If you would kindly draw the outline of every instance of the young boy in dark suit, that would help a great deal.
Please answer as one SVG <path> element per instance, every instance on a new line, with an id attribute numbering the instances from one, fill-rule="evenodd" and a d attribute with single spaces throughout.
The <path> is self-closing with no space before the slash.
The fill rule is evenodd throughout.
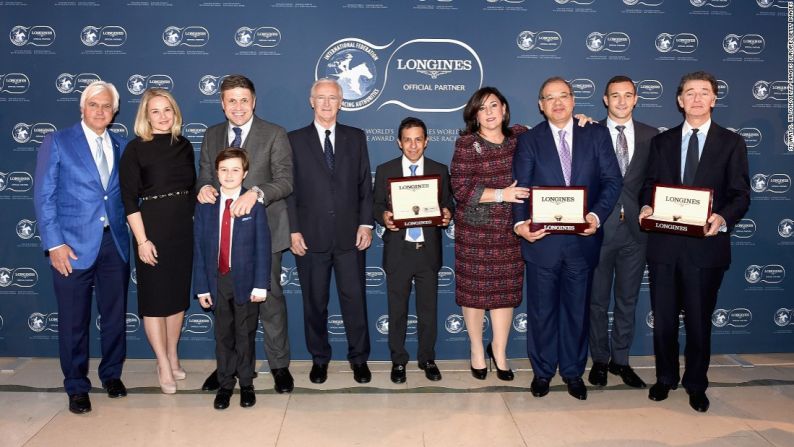
<path id="1" fill-rule="evenodd" d="M 246 191 L 241 185 L 248 172 L 248 160 L 245 152 L 236 148 L 227 148 L 220 152 L 214 161 L 221 189 L 219 199 L 213 204 L 197 204 L 194 220 L 194 264 L 193 269 L 194 287 L 203 308 L 213 308 L 215 316 L 215 329 L 217 368 L 220 386 L 214 401 L 214 408 L 221 410 L 227 408 L 235 385 L 235 377 L 240 381 L 240 406 L 251 407 L 256 401 L 253 385 L 255 370 L 255 335 L 258 323 L 258 304 L 265 300 L 270 287 L 271 243 L 265 205 L 255 204 L 250 214 L 236 218 L 231 217 L 230 205 Z"/>

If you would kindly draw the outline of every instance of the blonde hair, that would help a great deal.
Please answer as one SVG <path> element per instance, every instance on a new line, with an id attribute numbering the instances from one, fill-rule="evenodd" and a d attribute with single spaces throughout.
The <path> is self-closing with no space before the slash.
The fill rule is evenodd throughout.
<path id="1" fill-rule="evenodd" d="M 148 118 L 148 107 L 149 103 L 153 98 L 162 97 L 169 101 L 174 113 L 174 121 L 171 129 L 172 143 L 176 141 L 181 134 L 182 118 L 181 112 L 174 98 L 168 90 L 157 88 L 151 88 L 144 91 L 136 116 L 134 126 L 134 133 L 144 141 L 151 141 L 153 138 L 153 130 Z"/>

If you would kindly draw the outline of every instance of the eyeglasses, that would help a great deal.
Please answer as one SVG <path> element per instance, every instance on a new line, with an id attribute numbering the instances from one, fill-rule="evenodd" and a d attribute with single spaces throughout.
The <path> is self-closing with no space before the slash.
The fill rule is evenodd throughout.
<path id="1" fill-rule="evenodd" d="M 331 95 L 333 96 L 329 96 L 319 95 L 321 96 L 316 96 L 314 97 L 315 101 L 319 102 L 323 102 L 327 101 L 330 103 L 336 103 L 340 101 L 340 98 L 337 96 Z"/>
<path id="2" fill-rule="evenodd" d="M 556 100 L 559 100 L 563 102 L 567 101 L 573 97 L 568 93 L 564 93 L 556 96 L 551 95 L 545 96 L 541 98 L 544 102 L 548 103 L 552 103 Z"/>

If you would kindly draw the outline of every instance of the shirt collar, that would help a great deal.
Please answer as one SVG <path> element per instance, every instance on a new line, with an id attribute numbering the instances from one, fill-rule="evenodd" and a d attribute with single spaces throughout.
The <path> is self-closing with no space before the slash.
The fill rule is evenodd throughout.
<path id="1" fill-rule="evenodd" d="M 698 127 L 698 134 L 703 136 L 707 135 L 708 131 L 709 131 L 712 120 L 710 119 Z M 689 135 L 693 127 L 686 121 L 684 121 L 682 129 L 682 139 Z"/>
<path id="2" fill-rule="evenodd" d="M 324 127 L 319 123 L 315 120 L 313 123 L 319 135 L 323 138 L 325 137 L 325 132 L 326 128 Z M 336 122 L 334 122 L 334 124 L 329 128 L 327 129 L 331 131 L 331 134 L 335 136 L 335 132 Z"/>
<path id="3" fill-rule="evenodd" d="M 560 130 L 565 130 L 566 134 L 566 136 L 571 136 L 572 138 L 573 124 L 573 118 L 570 118 L 563 128 L 559 128 L 554 125 L 550 122 L 549 121 L 549 126 L 556 136 L 558 136 Z"/>
<path id="4" fill-rule="evenodd" d="M 242 125 L 238 126 L 227 120 L 228 122 L 228 132 L 233 135 L 233 131 L 232 128 L 235 127 L 239 127 L 242 131 L 242 135 L 247 135 L 250 130 L 252 126 L 253 120 L 253 115 L 247 122 Z"/>
<path id="5" fill-rule="evenodd" d="M 612 118 L 607 117 L 606 124 L 609 129 L 614 131 L 617 132 L 616 126 L 619 125 L 611 119 Z M 625 126 L 624 132 L 632 132 L 633 130 L 633 121 L 634 120 L 630 119 L 628 121 L 621 125 Z"/>
<path id="6" fill-rule="evenodd" d="M 90 142 L 94 142 L 97 137 L 102 137 L 106 141 L 108 136 L 108 131 L 106 130 L 102 134 L 98 134 L 93 130 L 87 126 L 83 120 L 81 120 L 81 125 L 86 137 Z"/>
<path id="7" fill-rule="evenodd" d="M 230 195 L 226 195 L 221 189 L 220 194 L 220 202 L 223 206 L 225 204 L 225 200 L 230 198 L 234 201 L 235 201 L 239 198 L 241 191 L 242 187 L 238 187 L 237 189 L 234 193 Z"/>
<path id="8" fill-rule="evenodd" d="M 424 155 L 418 160 L 416 162 L 412 162 L 403 155 L 401 158 L 402 162 L 403 172 L 410 172 L 410 165 L 417 165 L 417 172 L 424 172 L 423 165 L 424 167 Z"/>

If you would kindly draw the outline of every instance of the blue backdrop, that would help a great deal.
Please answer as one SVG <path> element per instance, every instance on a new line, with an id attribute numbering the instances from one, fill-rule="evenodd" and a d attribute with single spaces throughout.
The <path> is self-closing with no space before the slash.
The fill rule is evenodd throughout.
<path id="1" fill-rule="evenodd" d="M 629 74 L 637 83 L 639 99 L 634 118 L 664 129 L 682 121 L 674 97 L 680 75 L 703 68 L 720 78 L 719 98 L 713 120 L 740 133 L 747 141 L 753 190 L 751 209 L 732 234 L 734 261 L 725 278 L 713 320 L 714 352 L 794 351 L 793 301 L 786 272 L 791 266 L 794 228 L 790 181 L 794 160 L 792 144 L 792 2 L 777 0 L 502 0 L 201 1 L 54 1 L 0 1 L 0 30 L 8 33 L 0 60 L 0 356 L 56 356 L 58 317 L 49 268 L 41 250 L 32 203 L 32 184 L 37 148 L 46 134 L 77 122 L 80 92 L 97 78 L 114 83 L 121 93 L 121 105 L 112 130 L 129 137 L 142 90 L 153 85 L 171 90 L 183 109 L 185 134 L 198 152 L 206 127 L 223 120 L 217 89 L 224 75 L 241 72 L 256 82 L 259 116 L 292 130 L 311 122 L 308 88 L 317 77 L 340 75 L 339 62 L 350 57 L 351 75 L 343 75 L 345 103 L 339 121 L 367 131 L 372 168 L 398 155 L 394 127 L 407 115 L 419 116 L 429 125 L 428 157 L 449 163 L 466 99 L 481 85 L 496 85 L 509 98 L 513 121 L 531 126 L 541 120 L 536 101 L 539 84 L 550 75 L 562 75 L 574 85 L 577 111 L 600 119 L 606 114 L 601 98 L 605 82 L 614 74 Z M 445 235 L 444 266 L 440 272 L 438 358 L 467 358 L 468 343 L 459 306 L 454 305 L 453 225 Z M 382 242 L 377 236 L 367 254 L 366 282 L 373 359 L 388 359 L 385 275 L 381 267 Z M 188 311 L 180 349 L 184 357 L 213 357 L 212 317 L 194 302 Z M 288 303 L 293 359 L 308 359 L 303 337 L 299 280 L 291 254 L 286 254 L 282 278 Z M 137 311 L 135 276 L 132 272 L 127 321 L 130 357 L 152 357 Z M 646 276 L 638 308 L 634 354 L 652 353 L 652 328 Z M 343 359 L 346 345 L 338 304 L 333 294 L 328 325 L 336 359 Z M 508 355 L 525 358 L 526 311 L 523 303 L 516 312 Z M 416 318 L 409 319 L 409 352 L 416 352 Z M 98 355 L 98 332 L 93 328 L 92 355 Z"/>

